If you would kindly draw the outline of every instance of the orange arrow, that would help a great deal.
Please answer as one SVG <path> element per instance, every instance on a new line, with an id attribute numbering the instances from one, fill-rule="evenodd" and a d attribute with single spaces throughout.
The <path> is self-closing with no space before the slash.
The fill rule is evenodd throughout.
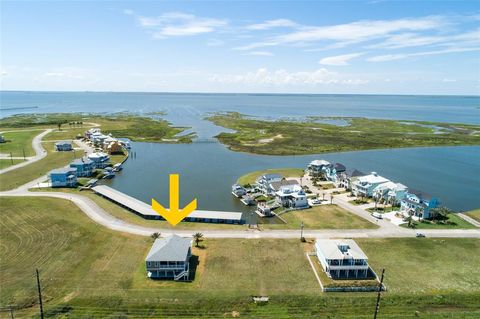
<path id="1" fill-rule="evenodd" d="M 193 199 L 189 204 L 182 209 L 179 209 L 179 174 L 170 174 L 169 177 L 170 184 L 169 189 L 170 198 L 169 199 L 170 208 L 168 209 L 165 208 L 154 199 L 152 197 L 152 209 L 168 221 L 172 226 L 176 225 L 197 208 L 197 200 Z"/>

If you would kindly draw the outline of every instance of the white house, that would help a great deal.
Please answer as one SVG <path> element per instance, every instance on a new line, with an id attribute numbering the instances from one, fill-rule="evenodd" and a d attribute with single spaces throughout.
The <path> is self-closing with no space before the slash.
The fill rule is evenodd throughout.
<path id="1" fill-rule="evenodd" d="M 171 235 L 165 238 L 160 238 L 156 239 L 151 249 L 146 258 L 146 265 L 147 275 L 149 278 L 160 279 L 187 280 L 189 279 L 189 261 L 192 254 L 191 252 L 192 240 L 189 238 L 184 238 L 177 235 Z"/>
<path id="2" fill-rule="evenodd" d="M 398 204 L 404 199 L 406 195 L 408 190 L 407 186 L 400 183 L 396 183 L 394 182 L 388 181 L 377 186 L 373 191 L 373 197 L 379 200 L 383 199 L 384 203 Z"/>
<path id="3" fill-rule="evenodd" d="M 307 197 L 304 191 L 301 186 L 297 184 L 284 185 L 279 187 L 278 191 L 275 192 L 275 198 L 276 202 L 284 207 L 300 209 L 298 208 L 308 208 L 309 206 L 307 201 Z"/>
<path id="4" fill-rule="evenodd" d="M 375 171 L 370 174 L 365 176 L 358 177 L 352 184 L 352 191 L 355 196 L 372 197 L 373 195 L 373 190 L 379 185 L 384 183 L 389 182 L 389 180 L 379 175 Z"/>
<path id="5" fill-rule="evenodd" d="M 346 239 L 316 239 L 315 246 L 316 255 L 322 267 L 329 277 L 336 279 L 350 279 L 367 278 L 369 275 L 369 271 L 368 258 L 355 241 Z"/>
<path id="6" fill-rule="evenodd" d="M 314 174 L 323 172 L 324 167 L 331 164 L 329 162 L 325 160 L 314 160 L 308 164 L 307 169 L 311 174 Z"/>
<path id="7" fill-rule="evenodd" d="M 281 181 L 283 178 L 283 176 L 279 174 L 266 174 L 262 175 L 256 179 L 256 184 L 257 186 L 260 190 L 262 192 L 266 195 L 274 195 L 274 191 L 271 188 L 271 183 Z"/>
<path id="8" fill-rule="evenodd" d="M 356 169 L 349 169 L 339 174 L 339 187 L 343 187 L 346 189 L 351 189 L 353 182 L 362 176 L 363 176 L 367 175 Z"/>
<path id="9" fill-rule="evenodd" d="M 110 159 L 108 154 L 101 152 L 96 152 L 88 155 L 88 158 L 92 161 L 93 161 L 95 168 L 104 168 L 107 166 L 108 166 Z"/>

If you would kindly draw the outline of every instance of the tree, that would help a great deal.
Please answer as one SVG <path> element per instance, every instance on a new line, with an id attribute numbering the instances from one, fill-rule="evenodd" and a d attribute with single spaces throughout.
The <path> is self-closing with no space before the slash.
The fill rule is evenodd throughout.
<path id="1" fill-rule="evenodd" d="M 200 233 L 196 233 L 193 235 L 194 241 L 195 239 L 196 247 L 200 246 L 199 245 L 199 242 L 202 240 L 203 236 L 203 234 L 199 232 Z"/>
<path id="2" fill-rule="evenodd" d="M 62 123 L 57 123 L 58 128 L 59 132 L 61 129 Z"/>
<path id="3" fill-rule="evenodd" d="M 326 200 L 325 199 L 326 192 L 322 192 L 322 200 Z"/>
<path id="4" fill-rule="evenodd" d="M 151 234 L 151 238 L 155 240 L 159 238 L 160 238 L 161 234 L 159 232 L 155 232 Z"/>
<path id="5" fill-rule="evenodd" d="M 448 219 L 448 215 L 455 213 L 454 211 L 446 207 L 438 207 L 430 210 L 430 219 L 434 220 L 447 219 Z"/>
<path id="6" fill-rule="evenodd" d="M 407 221 L 408 225 L 407 223 L 408 228 L 412 228 L 412 229 L 416 228 L 416 224 L 414 220 L 413 219 L 412 215 L 410 215 L 407 217 Z"/>
<path id="7" fill-rule="evenodd" d="M 330 194 L 330 204 L 333 204 L 334 195 L 332 194 Z"/>

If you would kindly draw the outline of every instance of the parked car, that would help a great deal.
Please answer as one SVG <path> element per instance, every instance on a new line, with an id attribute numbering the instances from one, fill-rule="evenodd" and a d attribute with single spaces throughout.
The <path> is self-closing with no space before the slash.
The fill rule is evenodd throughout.
<path id="1" fill-rule="evenodd" d="M 416 233 L 416 237 L 420 237 L 418 238 L 422 237 L 420 238 L 426 237 L 425 234 L 421 233 Z"/>

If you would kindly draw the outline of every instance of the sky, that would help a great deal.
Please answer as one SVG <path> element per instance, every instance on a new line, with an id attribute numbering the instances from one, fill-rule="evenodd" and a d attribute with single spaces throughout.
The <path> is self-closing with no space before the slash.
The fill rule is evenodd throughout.
<path id="1" fill-rule="evenodd" d="M 478 1 L 384 1 L 380 0 L 358 1 L 96 1 L 17 1 L 0 1 L 1 50 L 0 68 L 1 90 L 188 92 L 393 94 L 480 95 L 480 6 Z"/>

